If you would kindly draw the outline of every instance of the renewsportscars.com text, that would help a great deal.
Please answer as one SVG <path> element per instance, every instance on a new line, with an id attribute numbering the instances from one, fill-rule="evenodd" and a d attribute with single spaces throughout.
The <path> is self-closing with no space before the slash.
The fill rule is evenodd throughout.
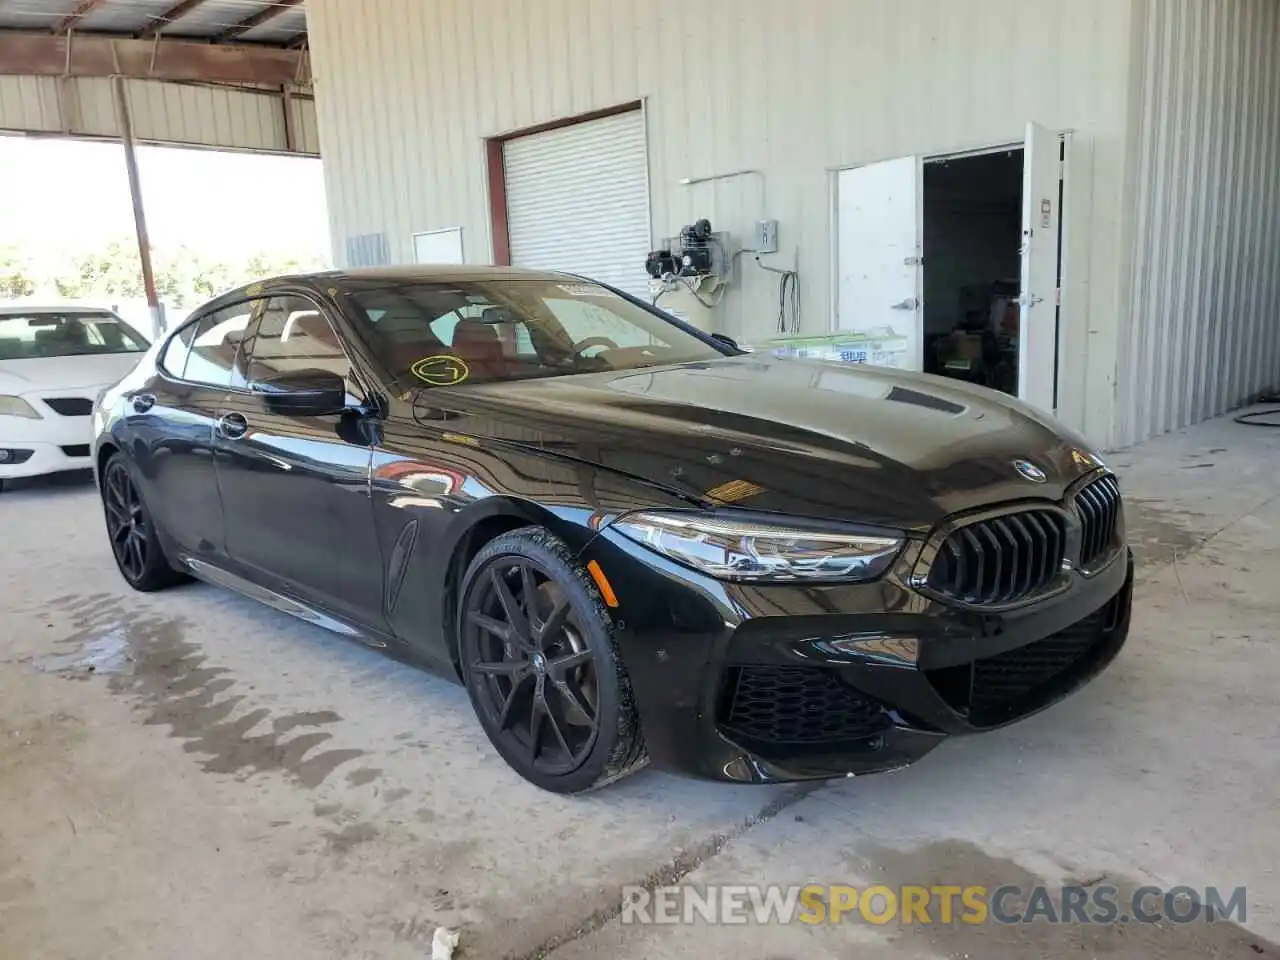
<path id="1" fill-rule="evenodd" d="M 1128 893 L 1113 885 L 1044 887 L 953 885 L 854 886 L 813 884 L 804 886 L 719 885 L 702 887 L 674 886 L 649 889 L 637 886 L 624 888 L 620 921 L 625 924 L 829 924 L 858 921 L 873 924 L 1018 924 L 1211 923 L 1223 920 L 1246 922 L 1247 890 L 1243 887 L 1230 888 L 1177 886 L 1167 889 L 1146 885 Z"/>

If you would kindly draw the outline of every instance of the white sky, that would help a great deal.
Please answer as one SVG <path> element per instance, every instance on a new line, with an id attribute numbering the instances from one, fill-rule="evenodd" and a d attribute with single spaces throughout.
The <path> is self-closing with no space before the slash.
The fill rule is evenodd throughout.
<path id="1" fill-rule="evenodd" d="M 186 245 L 210 256 L 243 256 L 261 249 L 320 253 L 327 261 L 330 253 L 326 207 L 320 160 L 140 145 L 137 158 L 152 248 Z M 122 148 L 114 143 L 0 136 L 0 242 L 56 249 L 95 247 L 108 239 L 133 236 L 133 220 Z"/>

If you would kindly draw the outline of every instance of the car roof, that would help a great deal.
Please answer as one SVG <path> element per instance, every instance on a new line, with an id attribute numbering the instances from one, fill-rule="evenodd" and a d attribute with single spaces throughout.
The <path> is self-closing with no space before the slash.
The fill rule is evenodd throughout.
<path id="1" fill-rule="evenodd" d="M 333 286 L 376 284 L 398 284 L 418 282 L 479 282 L 497 280 L 525 280 L 551 282 L 579 279 L 574 275 L 562 272 L 504 266 L 451 264 L 447 265 L 413 265 L 342 269 L 271 277 L 232 289 L 203 304 L 190 314 L 188 320 L 197 313 L 204 313 L 251 298 L 269 296 L 276 290 L 299 286 L 321 291 Z"/>
<path id="2" fill-rule="evenodd" d="M 481 265 L 409 265 L 403 266 L 365 268 L 329 271 L 318 276 L 328 279 L 363 281 L 372 280 L 377 281 L 400 282 L 417 280 L 428 281 L 521 279 L 534 280 L 562 280 L 568 275 L 562 272 L 505 266 Z"/>

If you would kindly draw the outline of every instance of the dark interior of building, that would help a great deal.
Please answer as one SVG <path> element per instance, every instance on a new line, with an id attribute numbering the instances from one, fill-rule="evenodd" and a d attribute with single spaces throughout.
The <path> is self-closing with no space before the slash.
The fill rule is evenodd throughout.
<path id="1" fill-rule="evenodd" d="M 924 169 L 924 370 L 966 380 L 1013 394 L 1017 392 L 1019 297 L 1023 152 L 1019 149 L 929 162 Z"/>

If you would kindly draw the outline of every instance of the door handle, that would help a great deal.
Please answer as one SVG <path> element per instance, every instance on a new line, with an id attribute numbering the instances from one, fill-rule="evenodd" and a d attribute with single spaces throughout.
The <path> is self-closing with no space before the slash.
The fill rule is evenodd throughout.
<path id="1" fill-rule="evenodd" d="M 919 305 L 919 300 L 915 298 L 907 298 L 900 302 L 891 305 L 891 309 L 898 310 L 914 311 L 918 309 Z"/>
<path id="2" fill-rule="evenodd" d="M 240 439 L 247 433 L 248 425 L 246 418 L 238 413 L 229 413 L 222 416 L 216 423 L 216 430 L 219 435 L 227 439 Z"/>
<path id="3" fill-rule="evenodd" d="M 134 411 L 140 414 L 145 413 L 151 409 L 156 403 L 156 399 L 153 395 L 147 394 L 138 394 L 133 397 L 131 403 Z"/>

